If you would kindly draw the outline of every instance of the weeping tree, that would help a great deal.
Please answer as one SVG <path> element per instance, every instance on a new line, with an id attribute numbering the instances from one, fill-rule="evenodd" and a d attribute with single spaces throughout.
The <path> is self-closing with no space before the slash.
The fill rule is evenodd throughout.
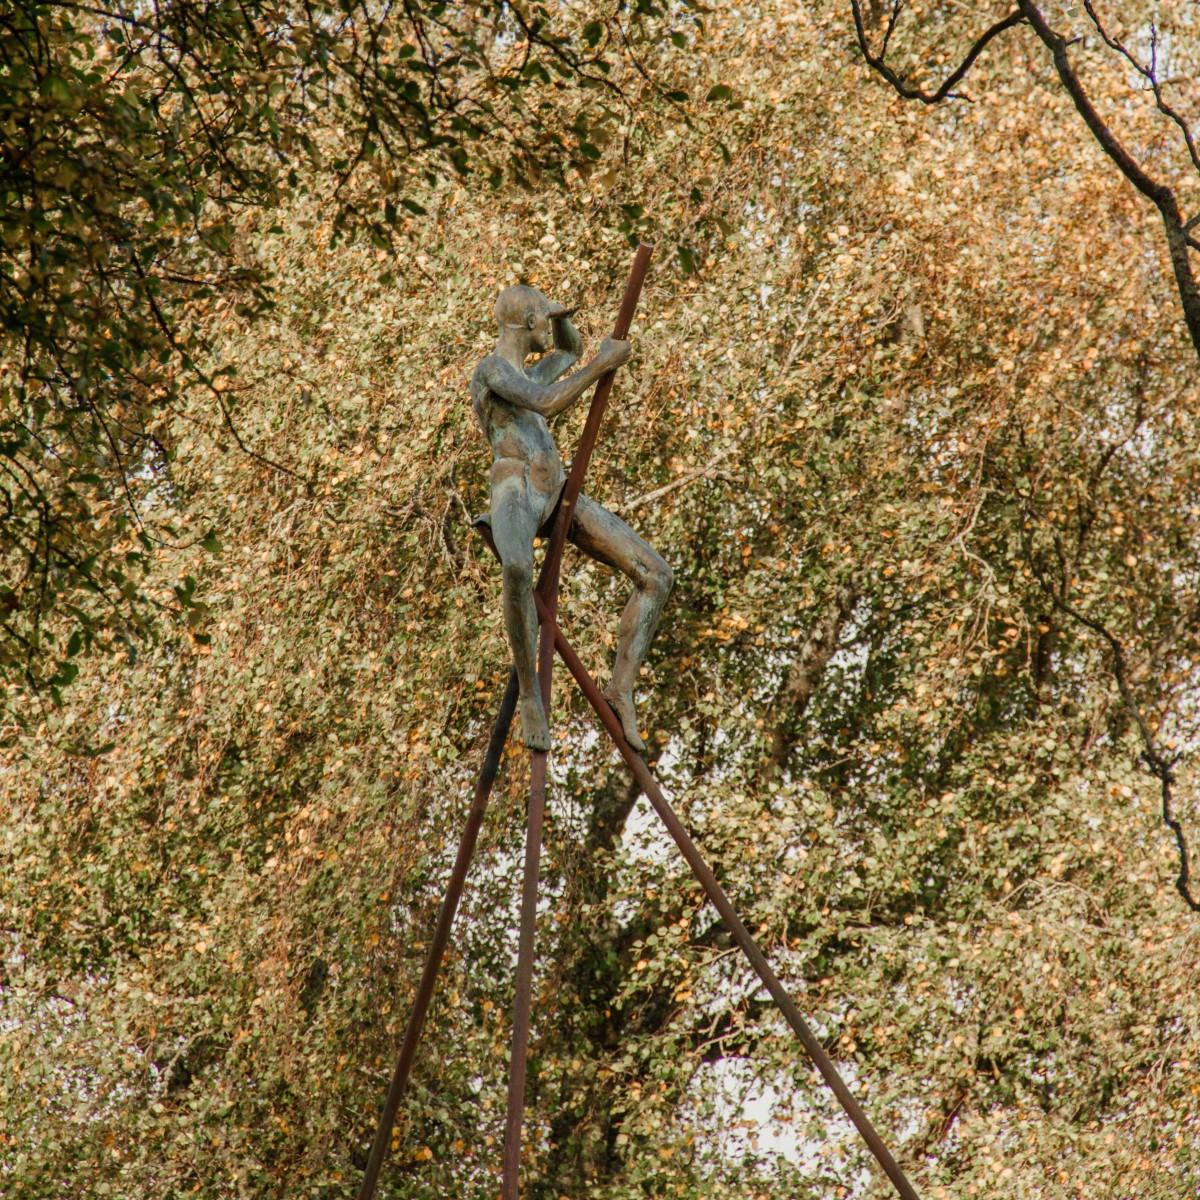
<path id="1" fill-rule="evenodd" d="M 164 602 L 194 578 L 192 624 L 170 623 L 133 664 L 98 655 L 1 760 L 9 803 L 2 828 L 4 1182 L 23 1195 L 351 1196 L 356 1188 L 497 696 L 508 669 L 496 568 L 468 525 L 487 502 L 486 456 L 464 385 L 491 339 L 490 300 L 519 278 L 578 301 L 588 346 L 607 333 L 631 235 L 674 249 L 657 257 L 589 487 L 668 553 L 677 585 L 641 684 L 640 708 L 658 772 L 721 881 L 925 1196 L 1084 1197 L 1185 1195 L 1196 1189 L 1197 931 L 1179 841 L 1161 819 L 1164 795 L 1185 847 L 1194 824 L 1198 393 L 1164 248 L 1144 233 L 1145 208 L 1068 120 L 1073 108 L 1052 77 L 1029 79 L 1020 45 L 997 38 L 973 69 L 990 102 L 928 116 L 865 81 L 845 34 L 845 9 L 760 5 L 750 14 L 707 14 L 703 41 L 637 43 L 619 81 L 631 103 L 584 173 L 494 194 L 453 179 L 419 192 L 421 240 L 403 257 L 367 241 L 333 245 L 337 181 L 325 173 L 272 211 L 246 212 L 235 228 L 238 261 L 270 262 L 275 304 L 255 318 L 232 289 L 213 292 L 195 316 L 200 371 L 236 363 L 238 452 L 199 375 L 153 426 L 171 462 L 163 509 L 203 515 L 220 548 L 179 541 L 149 559 L 144 590 Z M 885 1196 L 869 1161 L 565 683 L 557 692 L 530 1078 L 525 1187 L 545 1198 Z M 400 1198 L 493 1195 L 500 1151 L 526 757 L 510 746 L 380 1194 Z M 572 560 L 561 605 L 569 638 L 604 679 L 622 591 L 601 567 Z M 1169 762 L 1170 786 L 1146 768 L 1148 751 Z M 581 419 L 570 414 L 557 431 L 569 448 Z"/>
<path id="2" fill-rule="evenodd" d="M 203 512 L 178 513 L 172 493 L 170 447 L 159 434 L 163 423 L 181 414 L 219 426 L 232 449 L 266 458 L 240 431 L 238 364 L 215 359 L 200 316 L 215 297 L 232 298 L 248 320 L 274 304 L 271 262 L 239 237 L 239 225 L 320 187 L 333 221 L 328 236 L 362 238 L 390 255 L 409 253 L 424 193 L 445 183 L 483 187 L 558 186 L 590 168 L 629 107 L 624 76 L 643 39 L 692 32 L 702 20 L 690 4 L 667 16 L 653 6 L 589 18 L 558 8 L 510 4 L 43 3 L 15 3 L 0 31 L 3 212 L 0 216 L 0 301 L 4 582 L 0 587 L 0 667 L 10 698 L 5 719 L 16 727 L 78 675 L 80 653 L 95 645 L 133 655 L 162 618 L 187 618 L 197 602 L 187 579 L 165 600 L 154 594 L 150 566 L 159 551 L 186 541 L 220 541 Z M 180 396 L 200 384 L 209 396 L 207 411 L 186 410 Z M 286 456 L 268 461 L 282 474 L 297 472 Z"/>

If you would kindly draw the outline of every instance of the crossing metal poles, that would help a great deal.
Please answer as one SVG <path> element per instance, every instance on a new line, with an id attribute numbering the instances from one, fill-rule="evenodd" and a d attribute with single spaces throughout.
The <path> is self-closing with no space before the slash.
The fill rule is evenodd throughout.
<path id="1" fill-rule="evenodd" d="M 503 1158 L 501 1200 L 517 1200 L 518 1192 L 529 1030 L 530 1026 L 541 840 L 545 805 L 545 784 L 548 756 L 545 751 L 532 751 L 522 898 Z M 598 380 L 581 439 L 557 507 L 556 517 L 544 560 L 543 581 L 535 596 L 543 620 L 540 628 L 538 673 L 544 708 L 549 716 L 560 567 L 564 545 L 611 390 L 614 372 L 608 372 Z M 652 249 L 644 243 L 638 247 L 612 337 L 626 339 L 633 319 Z"/>
<path id="2" fill-rule="evenodd" d="M 647 798 L 660 816 L 701 886 L 902 1200 L 920 1199 L 745 926 L 640 755 L 628 745 L 619 720 L 557 625 L 558 582 L 564 544 L 612 384 L 611 372 L 598 382 L 587 422 L 565 486 L 534 597 L 541 623 L 538 668 L 544 703 L 549 713 L 552 656 L 556 649 Z M 373 1200 L 395 1117 L 409 1074 L 463 887 L 517 700 L 517 680 L 513 670 L 496 720 L 402 1043 L 358 1199 Z M 546 753 L 532 753 L 517 979 L 502 1180 L 502 1200 L 518 1200 L 519 1166 L 531 1000 L 537 891 L 545 797 Z M 639 247 L 613 336 L 624 339 L 631 324 L 652 249 L 644 244 Z M 490 530 L 482 533 L 494 554 Z"/>

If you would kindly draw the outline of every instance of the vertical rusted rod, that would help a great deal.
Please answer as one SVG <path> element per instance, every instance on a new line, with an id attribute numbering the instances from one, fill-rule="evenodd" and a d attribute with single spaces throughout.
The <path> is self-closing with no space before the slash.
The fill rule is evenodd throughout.
<path id="1" fill-rule="evenodd" d="M 479 774 L 453 868 L 424 964 L 423 970 L 361 1186 L 357 1200 L 373 1200 L 396 1115 L 411 1069 L 467 875 L 518 699 L 518 681 L 514 668 L 510 673 L 506 689 L 490 737 L 483 764 Z"/>
<path id="2" fill-rule="evenodd" d="M 528 1047 L 532 1006 L 532 987 L 535 947 L 537 899 L 540 870 L 540 852 L 544 819 L 547 753 L 534 751 L 531 755 L 531 778 L 527 820 L 522 899 L 506 1111 L 506 1122 L 502 1164 L 502 1200 L 516 1200 L 518 1191 Z M 550 708 L 553 641 L 547 626 L 543 626 L 539 649 L 538 673 L 544 708 L 548 714 Z"/>
<path id="3" fill-rule="evenodd" d="M 517 1200 L 518 1192 L 528 1044 L 530 1026 L 540 853 L 545 804 L 546 752 L 531 753 L 531 785 L 528 809 L 521 910 L 502 1172 L 501 1200 Z M 583 432 L 562 491 L 536 594 L 539 610 L 550 615 L 543 618 L 539 644 L 539 679 L 545 711 L 549 716 L 559 573 L 564 545 L 611 390 L 614 372 L 609 371 L 597 382 Z M 614 327 L 613 338 L 626 338 L 634 316 L 653 247 L 643 242 L 638 248 Z"/>
<path id="4" fill-rule="evenodd" d="M 666 799 L 644 760 L 628 745 L 619 721 L 583 664 L 559 630 L 551 613 L 542 607 L 543 628 L 553 628 L 556 649 L 609 734 L 643 792 L 658 813 L 705 892 L 840 1103 L 903 1200 L 920 1200 L 917 1193 L 867 1117 L 731 904 L 717 880 Z"/>

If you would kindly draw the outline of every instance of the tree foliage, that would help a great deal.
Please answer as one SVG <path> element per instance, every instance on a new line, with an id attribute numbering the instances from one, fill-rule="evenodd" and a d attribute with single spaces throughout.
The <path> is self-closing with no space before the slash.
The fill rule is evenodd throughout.
<path id="1" fill-rule="evenodd" d="M 249 209 L 234 224 L 237 261 L 270 262 L 276 303 L 255 318 L 234 289 L 214 290 L 194 320 L 207 356 L 152 425 L 164 452 L 163 520 L 216 530 L 217 544 L 165 545 L 146 561 L 146 593 L 188 592 L 192 625 L 169 624 L 134 664 L 94 655 L 71 688 L 3 752 L 0 1178 L 15 1195 L 353 1196 L 507 663 L 496 568 L 468 526 L 486 504 L 487 450 L 473 425 L 465 381 L 489 343 L 492 296 L 518 278 L 584 304 L 578 322 L 590 347 L 608 332 L 633 236 L 657 239 L 657 255 L 588 487 L 665 550 L 677 582 L 639 697 L 659 774 L 730 894 L 917 1184 L 933 1200 L 1187 1197 L 1197 1186 L 1198 929 L 1173 832 L 1161 823 L 1164 786 L 1183 835 L 1195 829 L 1200 387 L 1152 214 L 1079 129 L 1069 95 L 1014 39 L 995 39 L 971 76 L 988 103 L 921 112 L 870 81 L 847 33 L 845 7 L 762 4 L 632 44 L 612 77 L 631 104 L 584 171 L 495 193 L 454 177 L 415 191 L 411 250 L 332 242 L 338 180 L 321 174 L 272 212 Z M 885 1196 L 888 1192 L 559 672 L 528 1112 L 526 1190 L 534 1198 Z M 380 1194 L 399 1199 L 494 1195 L 501 1138 L 526 755 L 510 746 Z M 604 570 L 568 557 L 561 608 L 568 635 L 601 678 L 612 650 L 621 588 Z M 199 374 L 236 364 L 238 452 Z M 558 423 L 567 454 L 583 418 Z M 543 96 L 567 124 L 567 92 Z"/>
<path id="2" fill-rule="evenodd" d="M 41 3 L 19 0 L 0 27 L 0 125 L 3 129 L 0 229 L 0 463 L 4 584 L 0 586 L 0 677 L 54 697 L 76 676 L 80 650 L 123 643 L 131 656 L 164 612 L 188 616 L 192 593 L 156 596 L 149 562 L 163 545 L 211 535 L 201 513 L 178 528 L 171 518 L 170 448 L 159 427 L 177 416 L 221 424 L 230 443 L 253 455 L 238 428 L 239 365 L 213 358 L 201 316 L 215 296 L 234 297 L 248 319 L 272 305 L 271 267 L 239 240 L 239 220 L 274 209 L 320 180 L 335 237 L 353 231 L 386 250 L 404 246 L 407 218 L 424 212 L 416 192 L 446 179 L 493 189 L 555 180 L 594 161 L 628 102 L 612 73 L 630 36 L 662 25 L 655 15 L 626 14 L 584 22 L 561 10 L 501 3 L 274 3 Z M 185 406 L 181 392 L 199 383 L 208 391 L 208 409 Z M 672 24 L 686 30 L 693 22 L 687 4 Z M 8 706 L 18 721 L 28 700 Z"/>
<path id="3" fill-rule="evenodd" d="M 1194 6 L 1177 3 L 1121 6 L 1116 16 L 1129 34 L 1112 29 L 1092 2 L 1084 0 L 1081 13 L 1059 15 L 1028 0 L 1019 0 L 1016 8 L 984 29 L 959 61 L 935 87 L 914 84 L 888 60 L 889 51 L 905 40 L 903 55 L 922 76 L 942 67 L 946 55 L 927 50 L 931 34 L 937 46 L 959 23 L 937 10 L 919 14 L 913 29 L 894 39 L 902 23 L 903 0 L 891 0 L 885 19 L 881 0 L 870 3 L 870 22 L 883 27 L 878 47 L 873 46 L 861 0 L 850 0 L 859 48 L 868 64 L 904 98 L 930 105 L 965 97 L 954 89 L 965 81 L 976 60 L 996 38 L 1025 25 L 1049 53 L 1054 72 L 1086 128 L 1123 177 L 1156 208 L 1161 218 L 1169 260 L 1190 340 L 1200 356 L 1200 285 L 1197 281 L 1194 256 L 1200 249 L 1195 231 L 1200 222 L 1200 151 L 1189 93 L 1193 93 L 1196 68 Z"/>

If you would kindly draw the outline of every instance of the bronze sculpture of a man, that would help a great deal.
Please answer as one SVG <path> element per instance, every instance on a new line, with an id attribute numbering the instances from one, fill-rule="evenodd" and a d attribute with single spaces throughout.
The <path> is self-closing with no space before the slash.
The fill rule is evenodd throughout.
<path id="1" fill-rule="evenodd" d="M 549 750 L 549 730 L 536 674 L 537 618 L 532 592 L 534 537 L 547 534 L 566 475 L 546 420 L 569 408 L 601 376 L 628 361 L 631 344 L 605 337 L 595 357 L 572 375 L 559 379 L 579 358 L 583 344 L 566 307 L 551 302 L 538 288 L 517 284 L 501 291 L 494 306 L 499 332 L 496 348 L 479 363 L 469 384 L 474 410 L 492 447 L 490 520 L 492 536 L 502 564 L 505 622 L 520 686 L 520 712 L 525 745 L 534 750 Z M 581 494 L 567 537 L 584 553 L 626 574 L 634 588 L 622 615 L 612 677 L 606 693 L 632 748 L 645 749 L 637 730 L 632 690 L 672 584 L 672 570 L 663 558 L 621 519 Z M 543 356 L 527 370 L 524 361 L 535 353 Z"/>

